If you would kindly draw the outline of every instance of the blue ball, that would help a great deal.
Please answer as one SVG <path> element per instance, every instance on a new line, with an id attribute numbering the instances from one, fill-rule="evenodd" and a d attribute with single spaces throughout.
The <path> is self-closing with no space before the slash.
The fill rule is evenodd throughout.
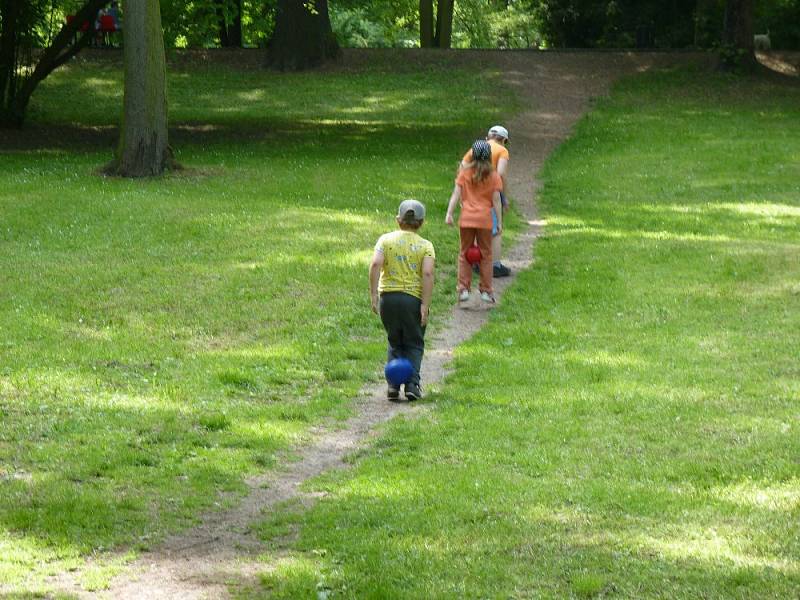
<path id="1" fill-rule="evenodd" d="M 414 373 L 414 368 L 411 362 L 405 358 L 397 358 L 389 361 L 386 365 L 384 370 L 387 381 L 394 386 L 398 387 L 409 382 Z"/>

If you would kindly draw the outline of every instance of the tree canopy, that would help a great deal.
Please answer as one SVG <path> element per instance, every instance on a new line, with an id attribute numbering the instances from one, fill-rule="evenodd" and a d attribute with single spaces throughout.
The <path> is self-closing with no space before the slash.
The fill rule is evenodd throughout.
<path id="1" fill-rule="evenodd" d="M 337 55 L 339 47 L 538 48 L 718 48 L 723 59 L 750 61 L 753 33 L 769 33 L 774 48 L 800 49 L 800 0 L 673 0 L 667 4 L 659 0 L 396 0 L 212 0 L 160 0 L 164 44 L 167 48 L 237 46 L 270 48 L 266 63 L 283 68 L 305 68 Z M 21 126 L 29 99 L 39 81 L 91 42 L 96 14 L 109 0 L 0 0 L 0 126 Z"/>

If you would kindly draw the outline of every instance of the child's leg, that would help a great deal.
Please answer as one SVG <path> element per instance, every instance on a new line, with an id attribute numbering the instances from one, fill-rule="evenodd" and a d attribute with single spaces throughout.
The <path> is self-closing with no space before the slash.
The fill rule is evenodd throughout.
<path id="1" fill-rule="evenodd" d="M 403 345 L 401 349 L 402 355 L 410 361 L 415 369 L 410 382 L 418 385 L 420 381 L 421 364 L 423 358 L 425 345 L 424 340 L 425 328 L 421 324 L 421 300 L 411 295 L 401 293 L 398 300 L 401 310 L 399 310 L 399 319 L 402 323 L 403 335 Z"/>
<path id="2" fill-rule="evenodd" d="M 493 227 L 492 249 L 493 265 L 500 267 L 502 264 L 502 240 L 503 232 L 496 233 L 498 221 L 494 209 L 492 209 Z M 503 191 L 500 192 L 501 200 L 501 209 L 504 216 L 508 208 L 508 202 Z"/>
<path id="3" fill-rule="evenodd" d="M 388 347 L 387 350 L 387 362 L 393 359 L 402 357 L 403 335 L 402 321 L 398 317 L 398 311 L 396 297 L 399 293 L 389 293 L 381 295 L 379 303 L 379 312 L 382 322 L 387 334 Z"/>
<path id="4" fill-rule="evenodd" d="M 458 260 L 458 291 L 465 290 L 469 291 L 471 289 L 472 271 L 471 265 L 466 258 L 466 252 L 472 246 L 475 239 L 476 229 L 472 228 L 460 228 L 460 250 Z"/>
<path id="5" fill-rule="evenodd" d="M 493 266 L 492 261 L 492 238 L 491 229 L 475 229 L 477 242 L 482 254 L 482 257 L 479 266 L 480 279 L 479 284 L 479 291 L 493 294 L 492 281 L 493 274 L 492 270 Z"/>
<path id="6" fill-rule="evenodd" d="M 493 232 L 497 230 L 493 228 L 492 244 L 491 246 L 492 250 L 492 254 L 493 264 L 497 265 L 501 264 L 502 246 L 502 231 L 498 233 Z M 493 214 L 493 219 L 497 220 L 496 218 Z M 493 221 L 493 223 L 497 221 Z"/>
<path id="7" fill-rule="evenodd" d="M 380 312 L 382 321 L 386 330 L 389 344 L 387 355 L 388 360 L 401 357 L 406 358 L 413 364 L 415 372 L 410 381 L 418 384 L 422 360 L 424 352 L 424 338 L 425 328 L 421 326 L 421 300 L 411 295 L 400 292 L 382 294 L 380 301 Z"/>

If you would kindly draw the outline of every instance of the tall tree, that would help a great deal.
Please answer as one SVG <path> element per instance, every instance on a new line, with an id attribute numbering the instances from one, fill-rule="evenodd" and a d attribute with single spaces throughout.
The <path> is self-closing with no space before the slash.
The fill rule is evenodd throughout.
<path id="1" fill-rule="evenodd" d="M 222 47 L 242 47 L 242 0 L 215 0 L 216 13 L 219 25 L 219 40 Z"/>
<path id="2" fill-rule="evenodd" d="M 433 0 L 419 0 L 420 47 L 450 48 L 451 44 L 454 7 L 454 0 L 438 0 L 436 4 L 436 18 L 434 22 L 434 11 Z"/>
<path id="3" fill-rule="evenodd" d="M 282 70 L 301 70 L 317 66 L 327 60 L 337 58 L 341 51 L 331 28 L 327 0 L 278 0 L 274 32 L 268 45 L 267 56 L 267 65 Z"/>
<path id="4" fill-rule="evenodd" d="M 165 169 L 173 165 L 172 153 L 168 143 L 166 77 L 166 66 L 159 0 L 127 0 L 125 4 L 125 26 L 123 30 L 124 54 L 124 88 L 123 115 L 116 157 L 107 170 L 112 173 L 127 177 L 155 176 L 163 173 Z"/>
<path id="5" fill-rule="evenodd" d="M 439 48 L 451 48 L 452 29 L 454 5 L 454 0 L 438 0 L 437 5 L 437 15 L 436 30 L 434 38 L 434 45 Z"/>
<path id="6" fill-rule="evenodd" d="M 753 0 L 727 0 L 725 12 L 723 35 L 723 44 L 734 51 L 736 55 L 735 63 L 746 68 L 753 68 L 756 63 L 754 48 L 753 27 Z"/>
<path id="7" fill-rule="evenodd" d="M 97 12 L 109 0 L 86 0 L 72 20 L 65 24 L 36 59 L 31 51 L 35 41 L 34 29 L 43 22 L 47 10 L 52 10 L 50 4 L 31 0 L 0 0 L 0 127 L 22 127 L 30 99 L 38 84 L 54 70 L 69 60 L 90 42 L 93 32 L 92 26 L 84 28 L 84 24 L 94 22 Z"/>
<path id="8" fill-rule="evenodd" d="M 433 0 L 419 0 L 419 7 L 420 41 L 420 47 L 425 48 L 433 47 L 434 35 L 433 6 Z"/>

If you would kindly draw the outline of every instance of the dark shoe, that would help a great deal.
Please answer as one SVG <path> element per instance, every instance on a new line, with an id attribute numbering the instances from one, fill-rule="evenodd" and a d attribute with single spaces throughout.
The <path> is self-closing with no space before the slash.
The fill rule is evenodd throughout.
<path id="1" fill-rule="evenodd" d="M 411 383 L 405 384 L 405 396 L 407 400 L 412 401 L 422 399 L 423 396 L 421 388 L 419 384 Z"/>
<path id="2" fill-rule="evenodd" d="M 390 401 L 398 401 L 400 397 L 400 392 L 398 388 L 392 386 L 388 386 L 387 393 L 387 399 Z"/>
<path id="3" fill-rule="evenodd" d="M 493 277 L 496 278 L 506 277 L 510 275 L 511 271 L 508 267 L 500 263 L 493 266 Z"/>
<path id="4" fill-rule="evenodd" d="M 472 265 L 472 269 L 473 273 L 479 274 L 480 269 L 479 268 L 479 263 L 478 265 L 477 263 Z"/>

